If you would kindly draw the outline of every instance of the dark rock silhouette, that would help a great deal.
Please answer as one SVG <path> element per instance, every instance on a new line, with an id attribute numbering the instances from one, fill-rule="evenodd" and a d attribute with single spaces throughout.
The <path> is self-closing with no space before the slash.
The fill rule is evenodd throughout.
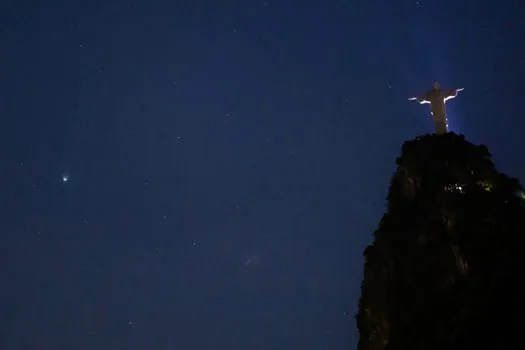
<path id="1" fill-rule="evenodd" d="M 522 349 L 524 340 L 521 329 L 525 292 L 525 274 L 522 266 L 525 237 L 525 200 L 520 182 L 496 171 L 486 146 L 475 146 L 459 135 L 447 133 L 443 135 L 425 135 L 403 144 L 401 157 L 397 159 L 397 170 L 393 175 L 388 194 L 388 209 L 374 235 L 374 243 L 365 249 L 365 267 L 358 313 L 356 317 L 359 334 L 358 350 L 463 349 Z"/>

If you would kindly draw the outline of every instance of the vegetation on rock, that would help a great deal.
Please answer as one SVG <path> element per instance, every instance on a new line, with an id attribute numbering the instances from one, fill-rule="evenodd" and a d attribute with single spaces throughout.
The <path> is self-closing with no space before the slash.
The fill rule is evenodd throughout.
<path id="1" fill-rule="evenodd" d="M 397 159 L 397 170 L 393 175 L 388 194 L 388 209 L 374 235 L 374 243 L 365 249 L 365 267 L 358 313 L 356 317 L 360 336 L 358 350 L 471 349 L 485 347 L 495 349 L 521 349 L 520 317 L 524 308 L 522 280 L 525 274 L 521 268 L 525 238 L 525 208 L 522 188 L 517 180 L 510 178 L 496 170 L 486 147 L 473 145 L 460 135 L 448 133 L 444 135 L 426 135 L 404 143 L 401 157 Z"/>

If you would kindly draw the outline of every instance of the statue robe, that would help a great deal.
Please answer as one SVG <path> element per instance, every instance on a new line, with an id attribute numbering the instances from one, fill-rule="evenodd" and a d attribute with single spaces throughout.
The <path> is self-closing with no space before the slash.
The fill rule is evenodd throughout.
<path id="1" fill-rule="evenodd" d="M 446 115 L 446 111 L 445 104 L 447 100 L 453 98 L 457 96 L 457 91 L 455 90 L 431 89 L 433 90 L 430 90 L 422 96 L 418 97 L 417 100 L 421 105 L 426 103 L 430 104 L 431 115 L 435 125 L 436 133 L 439 134 L 445 134 L 448 130 L 448 125 Z"/>

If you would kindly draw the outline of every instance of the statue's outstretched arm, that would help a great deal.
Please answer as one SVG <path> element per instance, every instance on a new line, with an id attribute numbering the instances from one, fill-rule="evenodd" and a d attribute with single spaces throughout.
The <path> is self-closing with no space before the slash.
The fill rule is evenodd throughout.
<path id="1" fill-rule="evenodd" d="M 444 101 L 446 101 L 448 100 L 456 97 L 460 91 L 464 90 L 464 88 L 458 88 L 456 89 L 444 92 Z"/>
<path id="2" fill-rule="evenodd" d="M 430 104 L 431 102 L 427 100 L 426 100 L 422 97 L 410 97 L 409 100 L 412 101 L 416 101 L 420 104 Z"/>

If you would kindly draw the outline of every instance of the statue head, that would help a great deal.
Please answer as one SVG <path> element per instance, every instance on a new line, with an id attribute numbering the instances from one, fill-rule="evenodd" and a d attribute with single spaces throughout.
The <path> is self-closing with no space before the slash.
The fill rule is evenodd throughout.
<path id="1" fill-rule="evenodd" d="M 438 82 L 436 81 L 434 81 L 433 84 L 433 89 L 440 89 L 440 86 Z"/>

